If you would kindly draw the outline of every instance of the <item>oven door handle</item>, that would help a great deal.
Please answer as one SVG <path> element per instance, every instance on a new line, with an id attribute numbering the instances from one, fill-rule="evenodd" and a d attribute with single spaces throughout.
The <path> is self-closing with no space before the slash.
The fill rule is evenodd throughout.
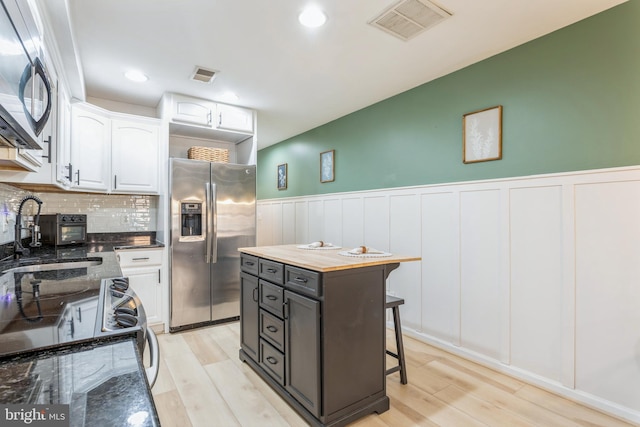
<path id="1" fill-rule="evenodd" d="M 150 388 L 154 387 L 159 371 L 159 347 L 157 338 L 155 334 L 151 328 L 147 327 L 146 333 L 147 332 L 146 336 L 148 344 L 150 359 L 150 365 L 145 371 Z"/>

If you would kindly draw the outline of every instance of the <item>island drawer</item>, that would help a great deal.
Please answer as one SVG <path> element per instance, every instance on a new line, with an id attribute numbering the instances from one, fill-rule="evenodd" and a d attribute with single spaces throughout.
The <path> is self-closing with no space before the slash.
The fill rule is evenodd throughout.
<path id="1" fill-rule="evenodd" d="M 275 285 L 264 280 L 259 280 L 259 304 L 261 308 L 263 308 L 281 318 L 283 317 L 283 304 L 284 300 L 283 295 L 283 289 L 281 286 Z"/>
<path id="2" fill-rule="evenodd" d="M 259 259 L 258 257 L 242 253 L 241 256 L 241 270 L 243 271 L 258 276 L 258 267 Z"/>
<path id="3" fill-rule="evenodd" d="M 280 384 L 284 386 L 285 368 L 285 364 L 284 355 L 277 350 L 264 339 L 260 339 L 260 364 L 270 376 Z"/>
<path id="4" fill-rule="evenodd" d="M 320 297 L 322 294 L 321 277 L 320 273 L 313 271 L 287 265 L 285 268 L 285 286 L 290 289 L 309 296 L 316 297 Z"/>
<path id="5" fill-rule="evenodd" d="M 284 265 L 280 263 L 263 259 L 259 259 L 259 277 L 281 285 L 283 284 L 284 270 Z"/>
<path id="6" fill-rule="evenodd" d="M 284 321 L 274 316 L 263 310 L 260 310 L 260 335 L 271 344 L 280 351 L 284 353 Z"/>

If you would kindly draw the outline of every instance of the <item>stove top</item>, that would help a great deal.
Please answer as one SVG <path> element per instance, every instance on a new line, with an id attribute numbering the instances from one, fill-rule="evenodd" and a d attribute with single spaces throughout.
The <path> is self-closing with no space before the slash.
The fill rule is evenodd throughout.
<path id="1" fill-rule="evenodd" d="M 66 346 L 74 343 L 126 334 L 136 335 L 140 349 L 144 348 L 146 325 L 146 318 L 143 307 L 135 293 L 128 285 L 128 280 L 124 278 L 97 279 L 87 272 L 87 267 L 81 267 L 60 269 L 55 264 L 46 264 L 35 269 L 26 267 L 11 269 L 0 275 L 0 357 L 12 356 L 20 353 Z"/>

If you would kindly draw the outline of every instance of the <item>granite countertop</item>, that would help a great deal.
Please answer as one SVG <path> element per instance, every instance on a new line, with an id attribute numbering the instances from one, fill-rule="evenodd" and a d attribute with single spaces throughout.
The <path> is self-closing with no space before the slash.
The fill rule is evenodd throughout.
<path id="1" fill-rule="evenodd" d="M 79 345 L 71 349 L 44 352 L 23 357 L 18 357 L 0 364 L 0 403 L 18 405 L 26 411 L 38 404 L 68 405 L 68 425 L 73 427 L 90 426 L 120 426 L 133 425 L 143 427 L 151 427 L 160 425 L 151 393 L 144 378 L 144 370 L 134 337 L 124 339 Z M 46 402 L 41 401 L 44 394 Z"/>
<path id="2" fill-rule="evenodd" d="M 0 404 L 26 404 L 55 403 L 70 405 L 70 426 L 119 425 L 129 425 L 126 417 L 135 416 L 140 426 L 155 426 L 159 424 L 140 355 L 134 337 L 124 337 L 69 345 L 62 347 L 16 354 L 0 359 Z M 161 243 L 155 241 L 155 236 L 124 236 L 110 233 L 110 238 L 99 237 L 85 244 L 59 247 L 47 246 L 32 248 L 29 255 L 16 260 L 10 258 L 0 261 L 0 281 L 4 274 L 12 274 L 16 267 L 84 261 L 97 261 L 96 265 L 90 265 L 81 269 L 73 268 L 51 271 L 44 274 L 54 274 L 61 285 L 81 282 L 83 288 L 99 290 L 101 279 L 122 275 L 114 250 L 163 247 Z M 39 402 L 45 395 L 51 396 L 47 402 Z M 109 371 L 109 377 L 104 377 L 104 371 Z M 102 373 L 103 377 L 97 378 L 95 373 Z"/>

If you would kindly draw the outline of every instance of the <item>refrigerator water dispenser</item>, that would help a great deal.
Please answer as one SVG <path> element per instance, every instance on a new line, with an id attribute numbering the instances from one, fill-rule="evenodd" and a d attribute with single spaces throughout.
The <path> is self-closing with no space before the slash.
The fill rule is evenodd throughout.
<path id="1" fill-rule="evenodd" d="M 204 238 L 202 223 L 203 219 L 202 210 L 202 202 L 181 202 L 181 237 L 189 237 Z M 184 239 L 188 241 L 192 239 Z"/>

